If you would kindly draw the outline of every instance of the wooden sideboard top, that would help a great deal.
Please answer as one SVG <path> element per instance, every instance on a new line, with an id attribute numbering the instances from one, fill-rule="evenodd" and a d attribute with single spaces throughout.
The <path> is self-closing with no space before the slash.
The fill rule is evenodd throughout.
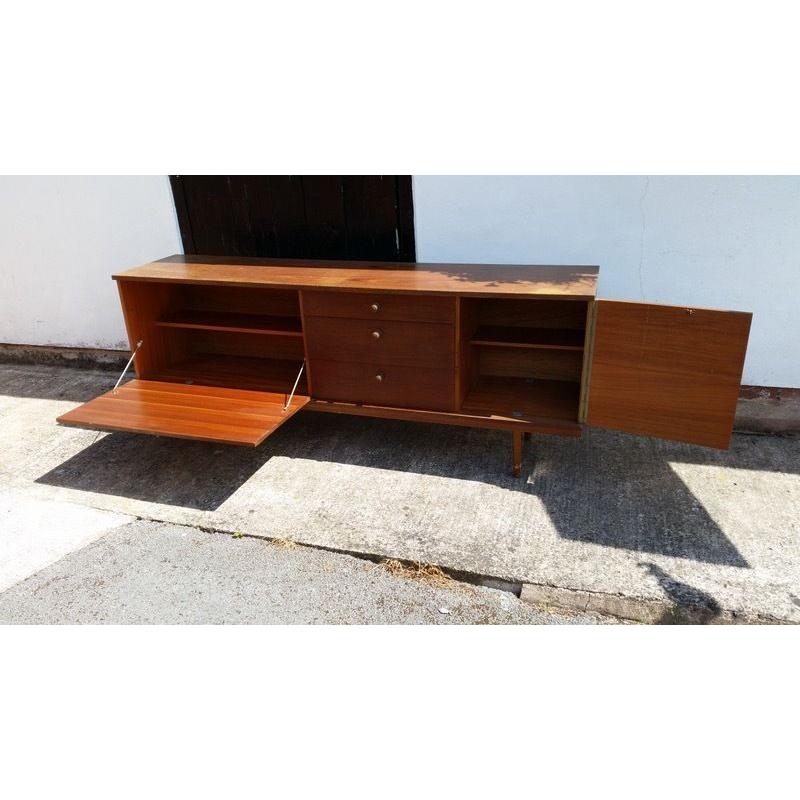
<path id="1" fill-rule="evenodd" d="M 509 297 L 561 297 L 565 299 L 590 300 L 595 297 L 598 266 L 512 265 L 409 263 L 357 261 L 320 261 L 289 259 L 269 259 L 174 255 L 112 276 L 126 281 L 181 282 L 198 284 L 397 293 L 422 293 L 453 296 L 466 295 Z"/>

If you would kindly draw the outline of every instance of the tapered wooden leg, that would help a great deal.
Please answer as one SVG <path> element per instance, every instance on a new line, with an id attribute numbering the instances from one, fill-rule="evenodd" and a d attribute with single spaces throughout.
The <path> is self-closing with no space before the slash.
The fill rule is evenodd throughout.
<path id="1" fill-rule="evenodd" d="M 521 473 L 522 452 L 523 436 L 522 432 L 512 431 L 513 451 L 513 473 L 515 477 L 519 477 Z"/>
<path id="2" fill-rule="evenodd" d="M 523 435 L 524 441 L 530 441 L 532 435 L 530 431 L 526 431 Z"/>

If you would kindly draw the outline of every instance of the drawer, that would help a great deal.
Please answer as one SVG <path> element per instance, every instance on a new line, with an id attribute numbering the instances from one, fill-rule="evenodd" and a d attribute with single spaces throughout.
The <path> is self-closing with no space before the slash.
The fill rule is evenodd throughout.
<path id="1" fill-rule="evenodd" d="M 401 365 L 437 369 L 452 372 L 454 368 L 454 326 L 430 323 L 314 317 L 305 317 L 304 324 L 307 353 L 311 361 L 315 359 Z"/>
<path id="2" fill-rule="evenodd" d="M 439 322 L 454 323 L 456 299 L 452 297 L 443 297 L 420 295 L 399 295 L 344 292 L 340 291 L 321 292 L 317 291 L 302 291 L 303 314 L 307 316 L 319 316 L 408 321 Z"/>
<path id="3" fill-rule="evenodd" d="M 380 364 L 349 363 L 315 359 L 311 364 L 311 377 L 313 384 L 313 395 L 315 399 L 442 411 L 454 411 L 454 375 L 444 370 Z"/>

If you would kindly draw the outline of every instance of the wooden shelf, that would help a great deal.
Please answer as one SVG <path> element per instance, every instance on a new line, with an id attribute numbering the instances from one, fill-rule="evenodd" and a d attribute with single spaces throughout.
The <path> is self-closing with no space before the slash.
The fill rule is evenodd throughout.
<path id="1" fill-rule="evenodd" d="M 507 377 L 481 376 L 476 386 L 468 392 L 461 409 L 462 413 L 518 420 L 545 418 L 568 420 L 577 424 L 580 387 L 576 382 Z"/>
<path id="2" fill-rule="evenodd" d="M 259 391 L 282 392 L 289 394 L 299 371 L 302 361 L 212 354 L 197 354 L 189 359 L 164 368 L 153 377 L 157 380 L 185 383 L 189 382 L 199 385 L 229 387 Z M 296 391 L 301 395 L 308 394 L 305 370 Z"/>
<path id="3" fill-rule="evenodd" d="M 581 330 L 568 329 L 487 326 L 480 326 L 470 342 L 475 345 L 526 348 L 553 349 L 575 351 L 583 351 L 585 332 Z"/>
<path id="4" fill-rule="evenodd" d="M 176 311 L 157 321 L 156 326 L 167 327 L 245 333 L 302 337 L 301 319 L 294 317 L 286 317 L 228 312 L 189 310 Z"/>

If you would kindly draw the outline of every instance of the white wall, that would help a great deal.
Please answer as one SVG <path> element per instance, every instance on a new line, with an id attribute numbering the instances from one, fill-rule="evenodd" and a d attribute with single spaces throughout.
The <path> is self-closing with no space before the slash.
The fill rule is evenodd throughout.
<path id="1" fill-rule="evenodd" d="M 418 261 L 447 262 L 594 264 L 601 266 L 598 297 L 649 301 L 751 311 L 754 315 L 743 381 L 748 384 L 800 387 L 800 177 L 468 177 L 414 176 L 414 198 L 417 254 Z"/>
<path id="2" fill-rule="evenodd" d="M 754 318 L 744 377 L 745 383 L 800 387 L 800 177 L 454 177 L 414 176 L 414 196 L 418 261 L 597 264 L 602 268 L 598 296 L 754 311 Z M 182 250 L 167 176 L 142 177 L 0 177 L 0 342 L 112 348 L 128 347 L 112 273 Z"/>
<path id="3" fill-rule="evenodd" d="M 0 342 L 108 348 L 128 348 L 115 282 L 109 277 L 113 272 L 183 251 L 167 176 L 127 177 L 0 177 Z"/>

